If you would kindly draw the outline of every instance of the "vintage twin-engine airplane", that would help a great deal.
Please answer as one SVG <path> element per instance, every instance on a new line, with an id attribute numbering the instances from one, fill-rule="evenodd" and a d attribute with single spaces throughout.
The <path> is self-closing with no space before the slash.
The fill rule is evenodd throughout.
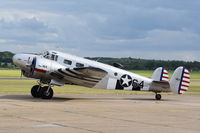
<path id="1" fill-rule="evenodd" d="M 178 67 L 175 71 L 170 80 L 169 79 L 168 72 L 162 67 L 157 68 L 153 73 L 152 78 L 148 78 L 138 75 L 134 73 L 123 70 L 119 68 L 94 61 L 55 51 L 48 51 L 43 54 L 16 54 L 13 58 L 14 64 L 20 68 L 24 76 L 32 78 L 39 79 L 39 85 L 32 86 L 31 92 L 32 96 L 37 98 L 50 99 L 53 97 L 52 85 L 62 86 L 65 84 L 71 84 L 83 86 L 88 87 L 105 89 L 118 90 L 128 90 L 147 91 L 151 91 L 156 93 L 155 98 L 160 101 L 161 97 L 160 92 L 172 92 L 180 94 L 184 93 L 188 90 L 190 82 L 190 76 L 189 72 L 186 68 L 182 67 Z M 47 86 L 43 86 L 43 84 L 47 84 Z"/>

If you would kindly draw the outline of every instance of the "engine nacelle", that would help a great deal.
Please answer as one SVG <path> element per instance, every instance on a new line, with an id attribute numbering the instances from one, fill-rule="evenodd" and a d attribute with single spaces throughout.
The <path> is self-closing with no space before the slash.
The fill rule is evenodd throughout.
<path id="1" fill-rule="evenodd" d="M 51 79 L 51 77 L 50 73 L 53 72 L 57 71 L 58 69 L 63 68 L 63 66 L 57 62 L 53 60 L 48 59 L 41 57 L 34 57 L 32 61 L 32 63 L 30 67 L 30 77 L 31 77 L 39 79 L 49 79 L 47 80 Z"/>

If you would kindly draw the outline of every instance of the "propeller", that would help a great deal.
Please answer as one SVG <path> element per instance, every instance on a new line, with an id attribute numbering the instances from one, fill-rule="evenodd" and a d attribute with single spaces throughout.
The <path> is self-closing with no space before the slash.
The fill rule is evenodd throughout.
<path id="1" fill-rule="evenodd" d="M 23 73 L 22 69 L 21 72 L 20 79 L 22 79 Z"/>
<path id="2" fill-rule="evenodd" d="M 30 66 L 30 75 L 33 75 L 34 73 L 34 72 L 36 65 L 36 59 L 37 61 L 36 57 L 34 57 L 32 62 Z"/>

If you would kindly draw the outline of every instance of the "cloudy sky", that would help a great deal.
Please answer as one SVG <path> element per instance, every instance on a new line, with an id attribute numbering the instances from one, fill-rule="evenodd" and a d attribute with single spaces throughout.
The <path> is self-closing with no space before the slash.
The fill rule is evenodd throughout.
<path id="1" fill-rule="evenodd" d="M 49 49 L 72 53 L 80 56 L 129 57 L 150 59 L 181 60 L 193 61 L 195 60 L 200 61 L 200 0 L 0 0 L 0 51 L 11 51 L 16 53 L 25 52 L 42 52 Z"/>

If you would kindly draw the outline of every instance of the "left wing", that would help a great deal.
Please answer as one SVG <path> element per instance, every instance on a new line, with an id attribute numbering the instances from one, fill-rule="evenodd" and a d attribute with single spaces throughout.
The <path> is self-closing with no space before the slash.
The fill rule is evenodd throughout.
<path id="1" fill-rule="evenodd" d="M 57 75 L 57 77 L 63 78 L 60 80 L 64 80 L 68 83 L 77 84 L 75 85 L 80 85 L 88 87 L 93 87 L 107 75 L 107 72 L 102 69 L 93 67 L 85 67 L 81 68 L 77 68 L 69 69 L 70 68 L 63 69 L 59 69 L 55 72 L 53 72 L 54 74 L 52 75 Z"/>

